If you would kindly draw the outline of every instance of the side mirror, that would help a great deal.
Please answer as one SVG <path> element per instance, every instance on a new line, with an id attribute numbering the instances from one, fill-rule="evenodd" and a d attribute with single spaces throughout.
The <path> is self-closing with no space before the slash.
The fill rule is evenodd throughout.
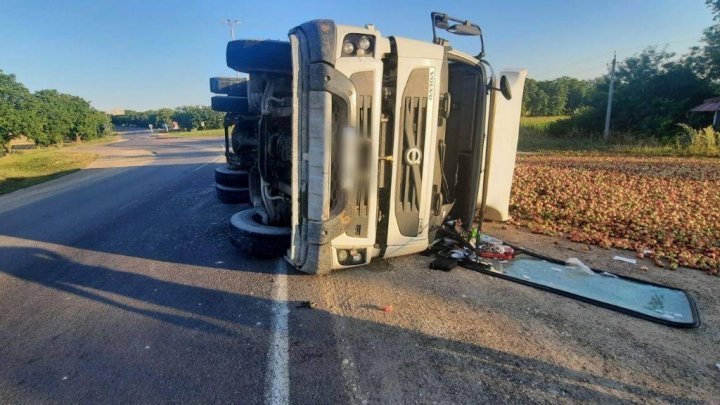
<path id="1" fill-rule="evenodd" d="M 511 100 L 512 96 L 512 95 L 508 79 L 505 75 L 503 75 L 500 80 L 500 85 L 499 89 L 506 100 Z"/>
<path id="2" fill-rule="evenodd" d="M 460 24 L 455 24 L 446 28 L 447 31 L 457 35 L 468 36 L 477 36 L 481 35 L 481 29 L 477 25 L 467 22 Z"/>

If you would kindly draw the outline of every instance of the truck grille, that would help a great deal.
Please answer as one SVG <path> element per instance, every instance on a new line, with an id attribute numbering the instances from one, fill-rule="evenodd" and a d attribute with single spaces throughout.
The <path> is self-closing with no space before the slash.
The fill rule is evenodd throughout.
<path id="1" fill-rule="evenodd" d="M 405 160 L 405 155 L 410 148 L 417 148 L 421 150 L 424 143 L 425 123 L 425 118 L 427 110 L 427 98 L 411 97 L 404 98 L 403 114 L 402 118 L 404 122 L 402 132 L 404 136 L 401 151 L 403 151 L 403 157 L 399 189 L 399 202 L 403 211 L 411 211 L 415 212 L 419 210 L 420 198 L 420 190 L 422 178 L 422 162 L 418 165 L 411 165 Z M 414 179 L 413 171 L 416 171 Z"/>
<path id="2" fill-rule="evenodd" d="M 371 140 L 372 116 L 372 95 L 366 95 L 364 96 L 358 96 L 358 127 L 360 135 L 363 141 L 362 146 L 369 146 Z M 359 185 L 356 191 L 355 206 L 355 216 L 367 218 L 368 212 L 368 185 L 366 181 L 362 181 Z M 369 150 L 364 149 L 359 152 L 363 155 L 369 154 Z"/>
<path id="3" fill-rule="evenodd" d="M 423 200 L 421 192 L 422 182 L 422 173 L 425 156 L 423 156 L 427 123 L 426 122 L 428 104 L 429 68 L 416 68 L 409 77 L 402 97 L 402 109 L 399 119 L 400 150 L 397 158 L 399 166 L 397 179 L 395 212 L 400 233 L 405 236 L 417 236 L 420 228 L 420 208 Z"/>
<path id="4" fill-rule="evenodd" d="M 372 163 L 371 148 L 373 122 L 372 121 L 372 106 L 374 83 L 374 72 L 368 71 L 354 73 L 350 78 L 354 85 L 357 93 L 356 118 L 357 131 L 361 141 L 358 156 L 360 171 L 356 177 L 356 188 L 348 194 L 349 202 L 347 207 L 350 220 L 345 227 L 346 235 L 354 237 L 367 237 L 369 214 L 369 179 L 368 174 Z"/>

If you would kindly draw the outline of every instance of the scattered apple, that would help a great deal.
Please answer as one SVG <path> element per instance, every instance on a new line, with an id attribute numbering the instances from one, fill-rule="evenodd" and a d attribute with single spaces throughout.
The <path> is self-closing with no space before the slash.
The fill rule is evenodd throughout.
<path id="1" fill-rule="evenodd" d="M 658 266 L 674 269 L 679 265 L 704 270 L 711 274 L 718 274 L 720 265 L 720 161 L 711 159 L 660 157 L 636 157 L 605 155 L 553 153 L 518 156 L 510 201 L 511 224 L 527 227 L 534 233 L 549 235 L 563 234 L 570 241 L 637 251 L 637 258 L 652 258 Z"/>

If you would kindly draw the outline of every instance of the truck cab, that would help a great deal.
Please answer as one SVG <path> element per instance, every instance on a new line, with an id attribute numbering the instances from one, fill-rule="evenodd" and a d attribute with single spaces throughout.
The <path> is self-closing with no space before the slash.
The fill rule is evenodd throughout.
<path id="1" fill-rule="evenodd" d="M 336 269 L 368 264 L 371 260 L 422 252 L 434 242 L 437 230 L 447 218 L 459 218 L 467 227 L 473 223 L 479 201 L 498 205 L 489 211 L 502 220 L 507 211 L 517 138 L 524 71 L 506 73 L 499 82 L 492 75 L 481 51 L 476 57 L 453 49 L 447 41 L 436 36 L 435 27 L 463 35 L 482 36 L 478 25 L 433 12 L 433 42 L 383 35 L 374 26 L 356 27 L 337 24 L 329 20 L 313 20 L 289 30 L 289 41 L 234 40 L 227 45 L 227 66 L 250 76 L 222 86 L 210 79 L 212 90 L 226 95 L 213 97 L 213 108 L 228 113 L 227 152 L 235 165 L 247 171 L 252 208 L 236 214 L 231 221 L 231 239 L 239 249 L 254 255 L 271 248 L 269 255 L 284 253 L 289 264 L 306 273 L 324 274 Z M 487 141 L 499 116 L 506 129 L 497 143 Z M 494 185 L 488 174 L 493 170 L 504 173 L 505 183 Z M 502 156 L 491 156 L 494 144 L 505 148 Z"/>

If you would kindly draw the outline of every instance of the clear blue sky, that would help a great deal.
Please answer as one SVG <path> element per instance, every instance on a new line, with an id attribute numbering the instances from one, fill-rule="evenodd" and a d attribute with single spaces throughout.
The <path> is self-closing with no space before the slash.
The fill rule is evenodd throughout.
<path id="1" fill-rule="evenodd" d="M 291 2 L 234 0 L 230 1 L 110 0 L 0 0 L 0 69 L 14 74 L 32 90 L 52 88 L 86 98 L 97 108 L 104 110 L 115 108 L 145 109 L 193 104 L 209 104 L 208 77 L 233 74 L 225 66 L 224 49 L 230 33 L 219 21 L 226 16 L 244 21 L 237 29 L 238 37 L 283 39 L 291 27 L 310 19 L 331 18 L 342 24 L 361 25 L 371 22 L 385 34 L 428 40 L 431 36 L 429 11 L 445 11 L 451 15 L 472 20 L 484 29 L 488 60 L 496 67 L 527 67 L 532 77 L 546 79 L 566 75 L 583 78 L 598 76 L 604 72 L 614 49 L 622 57 L 628 56 L 651 44 L 668 44 L 670 50 L 682 52 L 699 41 L 703 28 L 712 24 L 712 19 L 702 0 L 490 1 L 390 1 L 301 1 Z M 457 48 L 476 51 L 476 43 L 450 38 Z"/>

